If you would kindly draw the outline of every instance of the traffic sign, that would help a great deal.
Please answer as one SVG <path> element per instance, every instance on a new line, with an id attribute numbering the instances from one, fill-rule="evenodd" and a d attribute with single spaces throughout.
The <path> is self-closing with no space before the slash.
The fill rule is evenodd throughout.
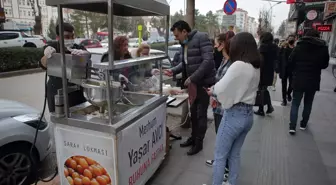
<path id="1" fill-rule="evenodd" d="M 224 4 L 223 10 L 225 14 L 226 13 L 227 15 L 231 15 L 236 11 L 237 7 L 237 3 L 236 0 L 227 0 Z"/>

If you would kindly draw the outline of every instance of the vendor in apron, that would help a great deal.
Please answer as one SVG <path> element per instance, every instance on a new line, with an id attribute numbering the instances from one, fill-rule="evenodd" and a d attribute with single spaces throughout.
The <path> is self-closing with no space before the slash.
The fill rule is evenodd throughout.
<path id="1" fill-rule="evenodd" d="M 81 55 L 90 55 L 90 53 L 86 50 L 84 46 L 78 45 L 74 43 L 74 27 L 68 23 L 64 23 L 64 38 L 65 52 L 66 54 Z M 55 101 L 54 97 L 57 93 L 58 90 L 63 88 L 62 83 L 62 78 L 50 76 L 47 84 L 47 95 L 48 107 L 50 112 L 55 112 Z M 44 50 L 44 55 L 40 61 L 40 65 L 42 69 L 46 70 L 48 65 L 47 63 L 47 59 L 52 57 L 52 53 L 60 53 L 60 45 L 59 41 L 48 44 Z M 83 94 L 83 90 L 81 87 L 79 90 L 69 93 L 69 107 L 70 107 L 86 102 L 86 100 Z M 57 24 L 56 29 L 57 41 L 59 38 L 59 27 Z M 76 84 L 68 83 L 68 86 L 72 86 Z"/>

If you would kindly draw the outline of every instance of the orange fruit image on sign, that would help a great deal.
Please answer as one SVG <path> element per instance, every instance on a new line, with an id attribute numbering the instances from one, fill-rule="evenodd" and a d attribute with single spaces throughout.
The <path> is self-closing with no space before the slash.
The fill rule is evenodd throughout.
<path id="1" fill-rule="evenodd" d="M 69 183 L 69 185 L 112 185 L 111 179 L 106 170 L 106 169 L 99 164 L 94 160 L 90 158 L 83 156 L 72 156 L 65 161 L 64 168 L 64 176 L 67 180 Z"/>

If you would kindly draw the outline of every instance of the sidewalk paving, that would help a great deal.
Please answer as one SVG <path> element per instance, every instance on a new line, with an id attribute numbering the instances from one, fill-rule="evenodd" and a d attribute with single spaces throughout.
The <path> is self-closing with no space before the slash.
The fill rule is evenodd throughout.
<path id="1" fill-rule="evenodd" d="M 272 98 L 275 111 L 272 115 L 263 117 L 254 116 L 254 125 L 247 137 L 244 145 L 242 151 L 241 172 L 238 185 L 336 185 L 336 116 L 335 112 L 336 106 L 336 95 L 333 91 L 336 81 L 329 70 L 324 70 L 322 75 L 321 90 L 316 95 L 309 124 L 309 129 L 304 132 L 298 131 L 296 136 L 290 136 L 288 133 L 288 128 L 290 105 L 286 107 L 281 107 L 281 83 L 279 78 L 277 84 L 277 92 L 270 91 Z M 187 149 L 183 149 L 179 147 L 180 141 L 172 141 L 173 147 L 163 164 L 147 185 L 199 185 L 206 184 L 211 185 L 212 169 L 205 165 L 205 161 L 213 158 L 215 138 L 214 124 L 209 120 L 209 127 L 205 138 L 203 151 L 194 156 L 186 156 Z M 190 130 L 177 128 L 172 132 L 185 138 L 189 136 Z M 170 116 L 167 123 L 169 127 L 174 127 L 180 122 L 180 118 Z M 39 185 L 58 185 L 60 181 L 56 178 L 52 183 L 39 183 Z"/>
<path id="2" fill-rule="evenodd" d="M 321 91 L 317 93 L 314 103 L 308 130 L 304 132 L 299 131 L 295 137 L 288 135 L 288 129 L 290 105 L 286 107 L 281 107 L 281 83 L 279 78 L 277 84 L 277 91 L 271 93 L 272 98 L 275 109 L 273 114 L 264 118 L 255 116 L 254 121 L 254 125 L 247 138 L 242 150 L 241 172 L 238 185 L 336 185 L 336 117 L 335 113 L 336 105 L 336 95 L 333 91 L 336 81 L 329 71 L 325 70 L 322 75 Z M 174 141 L 172 150 L 161 168 L 147 185 L 194 185 L 211 184 L 212 173 L 212 169 L 205 165 L 205 161 L 213 158 L 215 136 L 214 125 L 210 122 L 204 143 L 204 150 L 195 156 L 186 156 L 187 149 L 183 149 L 179 147 L 179 141 Z M 188 138 L 190 131 L 178 129 L 174 132 Z"/>

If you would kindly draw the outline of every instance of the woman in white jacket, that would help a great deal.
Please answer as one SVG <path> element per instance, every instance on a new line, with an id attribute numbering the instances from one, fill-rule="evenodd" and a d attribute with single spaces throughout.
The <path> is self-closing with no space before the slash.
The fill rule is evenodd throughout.
<path id="1" fill-rule="evenodd" d="M 208 94 L 215 96 L 224 109 L 224 114 L 219 127 L 216 139 L 215 152 L 215 157 L 213 177 L 213 185 L 222 185 L 226 162 L 229 159 L 230 172 L 228 182 L 231 185 L 236 185 L 239 171 L 240 161 L 240 152 L 245 139 L 253 124 L 253 106 L 255 102 L 260 76 L 260 57 L 254 37 L 250 33 L 242 32 L 232 38 L 230 44 L 230 51 L 229 55 L 232 62 L 233 62 L 226 74 L 220 81 L 215 84 L 214 88 L 208 90 Z"/>

